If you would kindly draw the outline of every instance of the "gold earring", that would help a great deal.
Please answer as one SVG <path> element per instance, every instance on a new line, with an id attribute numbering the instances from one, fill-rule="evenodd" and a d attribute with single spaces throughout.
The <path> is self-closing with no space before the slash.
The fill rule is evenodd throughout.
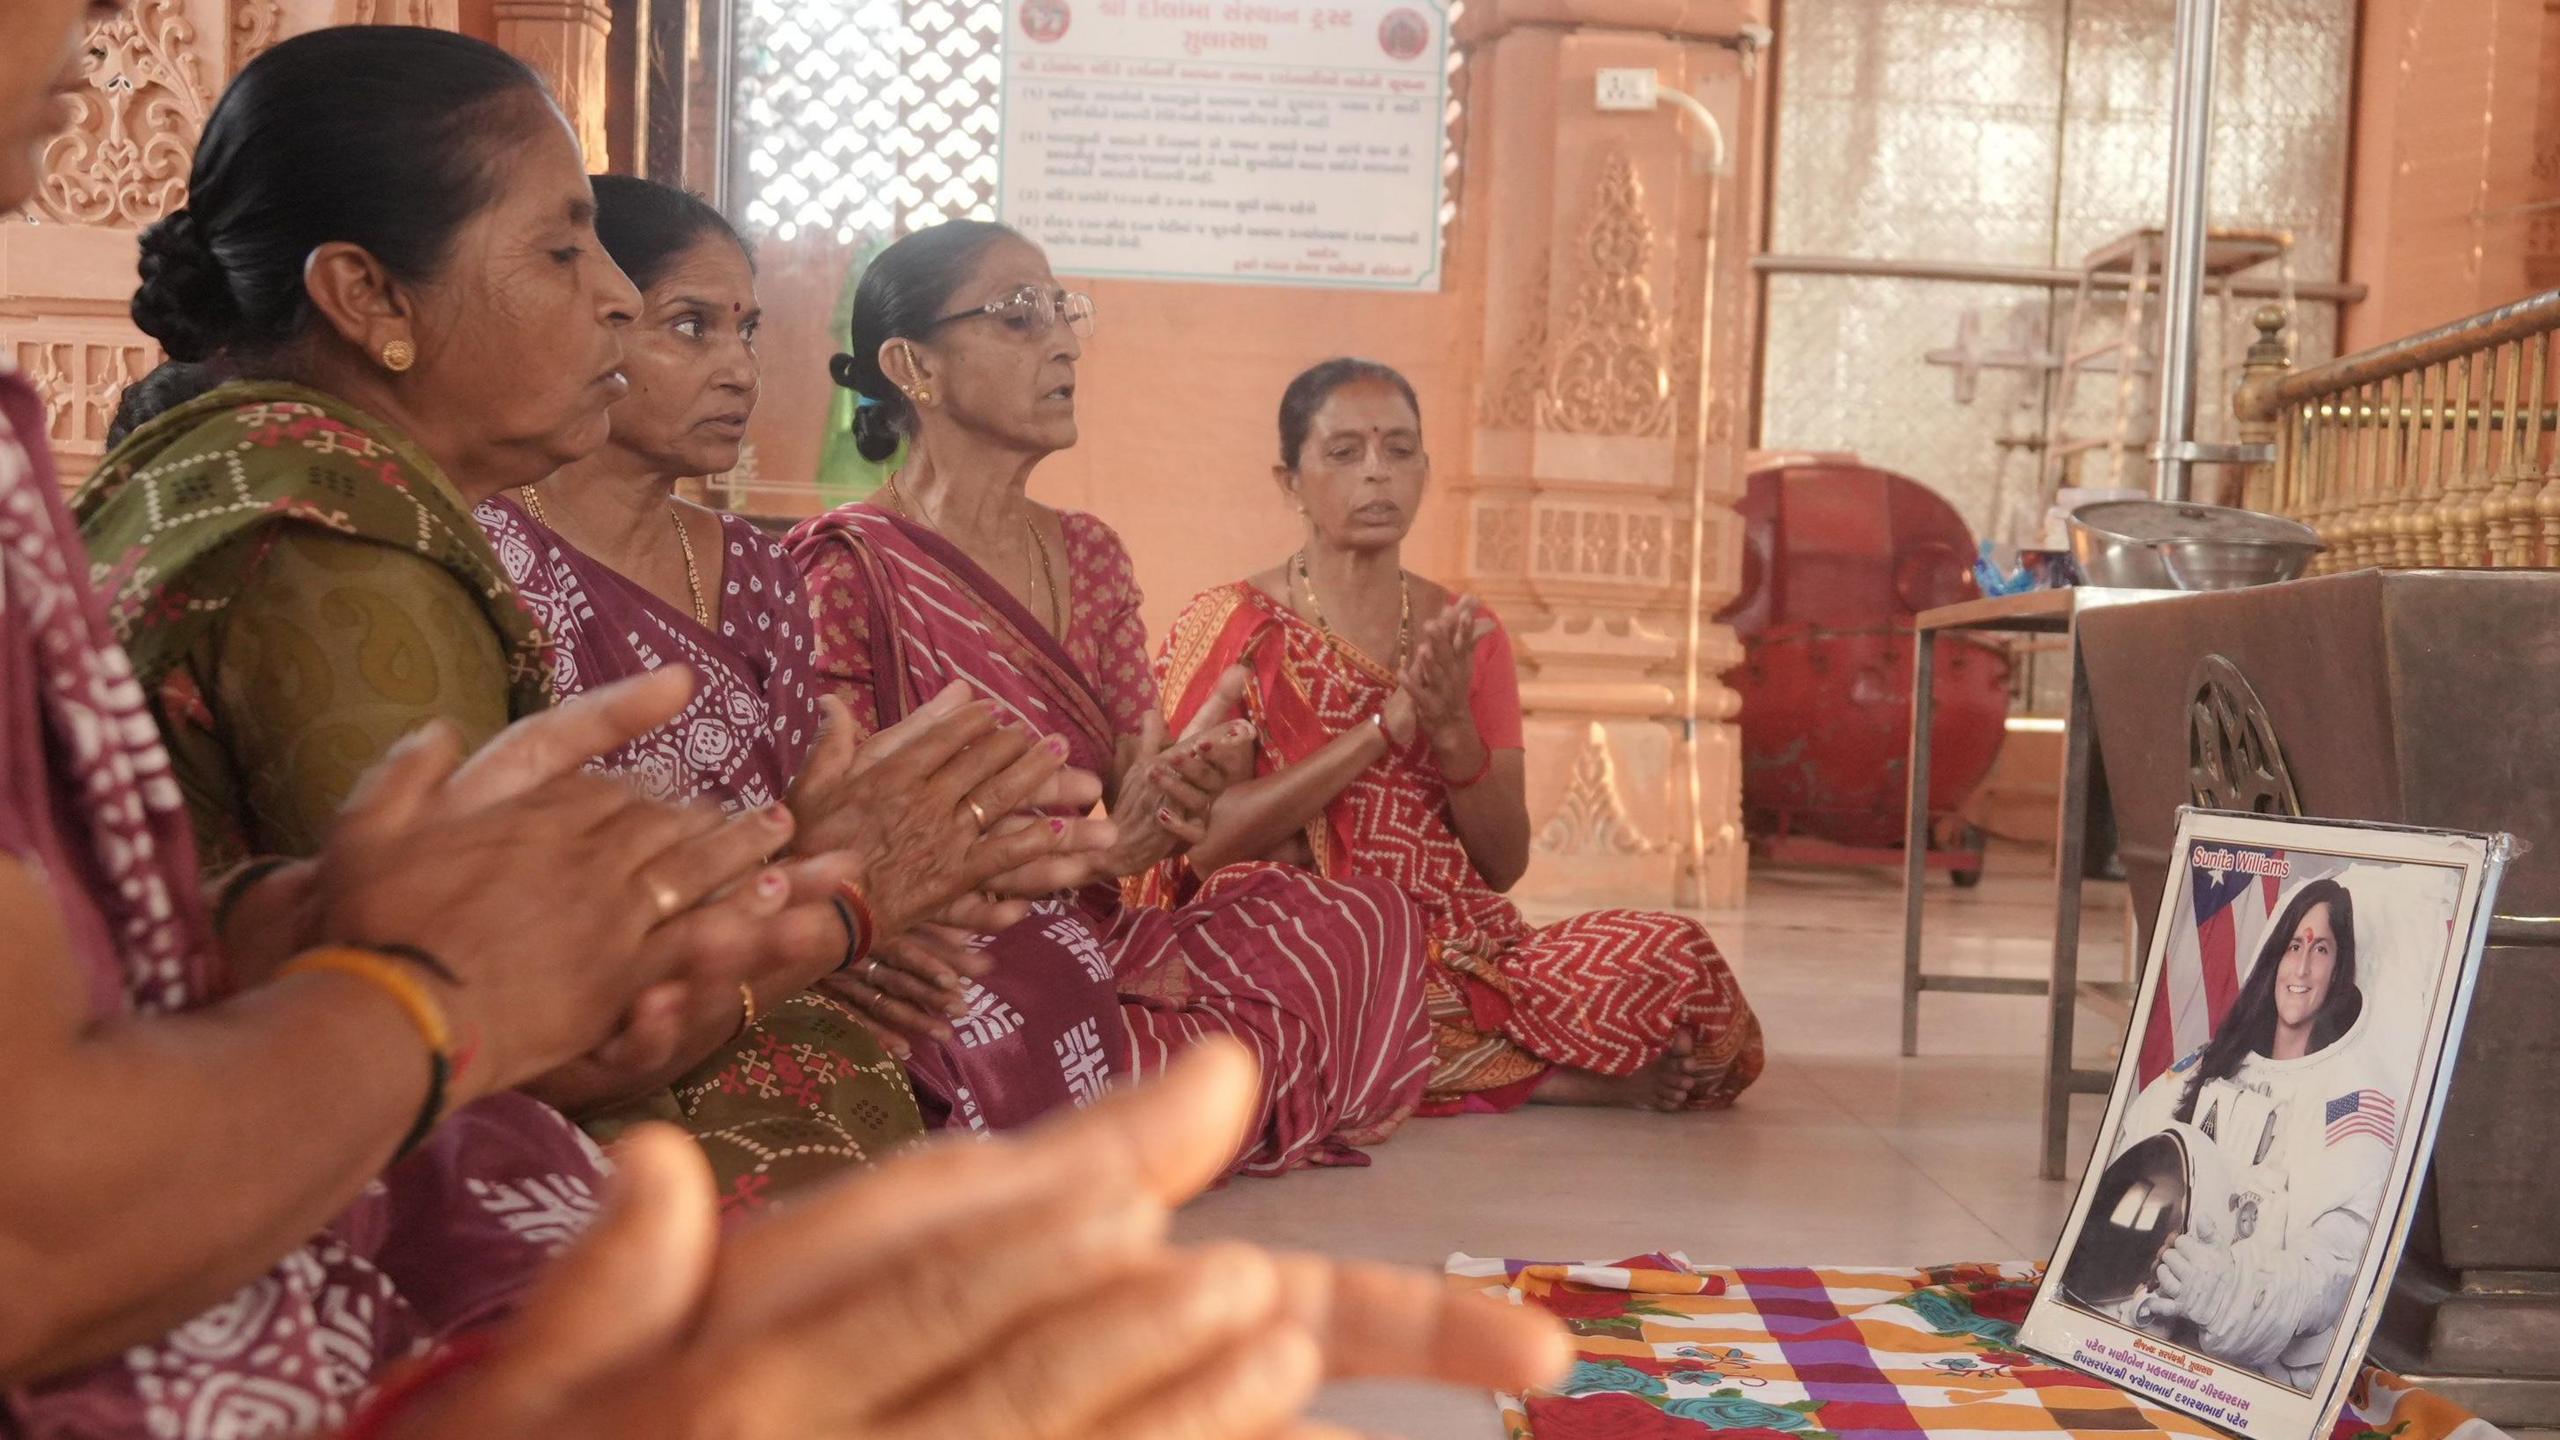
<path id="1" fill-rule="evenodd" d="M 914 393 L 912 398 L 918 406 L 930 406 L 933 402 L 933 391 L 928 387 L 919 387 Z"/>
<path id="2" fill-rule="evenodd" d="M 395 339 L 383 345 L 380 355 L 380 361 L 385 368 L 394 374 L 405 373 L 415 364 L 416 352 L 412 343 L 405 339 Z"/>

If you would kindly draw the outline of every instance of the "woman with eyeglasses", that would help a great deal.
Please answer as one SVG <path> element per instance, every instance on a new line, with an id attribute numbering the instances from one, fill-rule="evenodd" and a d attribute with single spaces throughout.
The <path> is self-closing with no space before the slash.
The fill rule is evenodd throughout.
<path id="1" fill-rule="evenodd" d="M 861 395 L 856 436 L 866 456 L 888 457 L 903 439 L 910 457 L 873 498 L 806 522 L 790 540 L 817 618 L 818 667 L 864 724 L 893 723 L 954 680 L 969 683 L 1102 779 L 1117 839 L 1035 916 L 987 945 L 953 1041 L 920 1035 L 911 1066 L 930 1108 L 950 1110 L 950 1123 L 1002 1128 L 1087 1096 L 1099 1078 L 1151 1075 L 1198 1038 L 1224 1032 L 1244 1041 L 1264 1064 L 1258 1117 L 1235 1158 L 1244 1173 L 1273 1174 L 1308 1163 L 1360 1163 L 1355 1146 L 1385 1138 L 1418 1103 L 1431 1056 L 1422 1007 L 1423 945 L 1416 908 L 1391 884 L 1329 880 L 1281 865 L 1234 866 L 1172 909 L 1124 905 L 1121 886 L 1202 838 L 1213 799 L 1250 762 L 1252 725 L 1230 718 L 1245 675 L 1169 743 L 1152 679 L 1137 587 L 1125 546 L 1102 520 L 1037 504 L 1026 491 L 1041 460 L 1076 443 L 1076 366 L 1095 320 L 1091 299 L 1061 288 L 1039 248 L 1003 225 L 958 220 L 904 238 L 874 260 L 857 289 L 850 353 L 835 357 L 834 378 Z M 912 944 L 892 947 L 880 977 L 908 963 Z M 838 976 L 859 999 L 870 976 Z"/>
<path id="2" fill-rule="evenodd" d="M 232 380 L 141 425 L 103 464 L 73 505 L 210 870 L 318 852 L 361 775 L 420 726 L 445 723 L 475 744 L 554 700 L 558 649 L 471 512 L 476 502 L 544 478 L 603 446 L 627 390 L 625 339 L 643 299 L 596 239 L 596 199 L 571 134 L 528 67 L 493 47 L 444 32 L 350 25 L 284 40 L 244 69 L 209 118 L 189 176 L 188 203 L 144 233 L 134 319 L 179 361 L 217 361 Z M 658 1096 L 868 941 L 970 905 L 1040 848 L 1074 840 L 1059 832 L 984 834 L 949 791 L 1010 749 L 1035 793 L 1061 769 L 978 708 L 989 746 L 977 763 L 944 756 L 945 776 L 838 745 L 836 773 L 793 792 L 741 793 L 734 810 L 762 815 L 790 902 L 779 917 L 725 949 L 693 948 L 670 987 L 642 999 L 583 1056 L 534 1076 L 528 1090 L 577 1119 Z M 745 573 L 723 562 L 716 522 L 657 507 L 660 544 L 709 552 L 713 584 Z M 674 725 L 701 752 L 703 707 L 729 703 L 706 653 L 660 657 L 706 678 Z M 276 919 L 244 906 L 235 919 L 250 930 Z M 858 764 L 862 805 L 842 804 Z M 479 162 L 503 150 L 513 163 L 493 172 Z"/>
<path id="3" fill-rule="evenodd" d="M 748 810 L 789 798 L 824 851 L 832 817 L 862 783 L 847 771 L 853 730 L 811 670 L 811 626 L 796 572 L 778 542 L 742 518 L 705 509 L 675 495 L 679 480 L 734 469 L 760 392 L 756 271 L 745 241 L 701 198 L 636 177 L 595 176 L 596 231 L 603 250 L 641 292 L 636 320 L 622 332 L 629 393 L 613 405 L 607 444 L 534 484 L 482 501 L 476 512 L 511 583 L 550 637 L 549 674 L 555 693 L 571 696 L 673 663 L 695 671 L 701 687 L 677 719 L 603 758 L 600 768 L 633 777 L 652 797 Z M 896 1027 L 816 987 L 744 992 L 739 1036 L 661 1091 L 581 1118 L 600 1137 L 646 1117 L 676 1122 L 701 1140 L 727 1204 L 747 1207 L 885 1154 L 923 1133 Z M 917 1028 L 949 1028 L 966 954 L 926 979 L 881 972 L 878 1008 Z"/>

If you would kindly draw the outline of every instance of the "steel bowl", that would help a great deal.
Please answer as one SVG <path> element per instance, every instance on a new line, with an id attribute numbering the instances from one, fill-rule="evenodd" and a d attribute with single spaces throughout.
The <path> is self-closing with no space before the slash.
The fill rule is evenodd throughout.
<path id="1" fill-rule="evenodd" d="M 2303 557 L 2284 578 L 2291 578 L 2321 548 L 2316 533 L 2298 522 L 2245 510 L 2180 502 L 2114 500 L 2082 505 L 2067 517 L 2073 560 L 2086 584 L 2104 587 L 2165 590 L 2189 588 L 2172 575 L 2162 549 L 2164 543 L 2243 543 L 2296 547 Z M 2200 575 L 2213 568 L 2202 556 L 2194 557 L 2192 573 Z"/>
<path id="2" fill-rule="evenodd" d="M 2066 518 L 2072 560 L 2083 585 L 2109 588 L 2166 590 L 2178 588 L 2168 573 L 2156 540 L 2143 540 L 2102 529 L 2074 513 Z"/>
<path id="3" fill-rule="evenodd" d="M 2221 591 L 2284 582 L 2298 577 L 2322 547 L 2314 543 L 2225 539 L 2159 541 L 2156 548 L 2164 568 L 2176 588 L 2187 591 Z"/>

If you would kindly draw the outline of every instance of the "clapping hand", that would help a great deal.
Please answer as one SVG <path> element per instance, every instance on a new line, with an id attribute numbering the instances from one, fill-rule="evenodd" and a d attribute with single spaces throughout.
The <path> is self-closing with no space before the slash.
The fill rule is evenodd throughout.
<path id="1" fill-rule="evenodd" d="M 310 942 L 411 946 L 435 956 L 456 978 L 444 1002 L 477 1056 L 456 1096 L 515 1086 L 602 1045 L 607 1063 L 632 1063 L 607 1039 L 618 1023 L 652 1046 L 691 1003 L 682 970 L 688 955 L 733 949 L 785 909 L 789 885 L 761 863 L 792 834 L 789 814 L 766 810 L 724 819 L 716 810 L 651 803 L 617 780 L 581 772 L 584 762 L 671 719 L 691 693 L 691 673 L 675 668 L 605 688 L 512 726 L 465 764 L 452 728 L 432 724 L 403 742 L 357 786 L 326 848 L 304 878 Z"/>
<path id="2" fill-rule="evenodd" d="M 1135 875 L 1189 849 L 1206 836 L 1210 809 L 1229 784 L 1252 774 L 1255 732 L 1251 722 L 1233 718 L 1251 676 L 1239 666 L 1223 674 L 1218 688 L 1187 725 L 1180 738 L 1168 743 L 1163 719 L 1150 714 L 1137 735 L 1123 738 L 1119 767 L 1120 784 L 1109 805 L 1120 831 L 1118 843 L 1095 858 L 1094 879 Z"/>
<path id="3" fill-rule="evenodd" d="M 495 1338 L 493 1354 L 429 1392 L 388 1433 L 400 1440 L 668 1440 L 704 1434 L 755 1440 L 1062 1440 L 1088 1436 L 1304 1440 L 1327 1434 L 1299 1418 L 1324 1379 L 1392 1376 L 1514 1391 L 1555 1380 L 1570 1359 L 1562 1328 L 1539 1312 L 1452 1293 L 1437 1276 L 1230 1245 L 1191 1250 L 1166 1243 L 1170 1212 L 1221 1173 L 1252 1111 L 1253 1062 L 1231 1041 L 1201 1044 L 1160 1081 L 1128 1089 L 1021 1136 L 930 1145 L 722 1234 L 709 1173 L 698 1149 L 667 1130 L 638 1131 L 621 1149 L 614 1193 L 598 1222 Z"/>
<path id="4" fill-rule="evenodd" d="M 1119 838 L 1107 820 L 1041 815 L 1041 810 L 1089 808 L 1101 791 L 1098 778 L 1066 768 L 1063 740 L 1034 738 L 1019 720 L 956 682 L 902 721 L 862 739 L 840 699 L 826 699 L 822 729 L 788 801 L 804 823 L 794 854 L 823 859 L 810 878 L 831 892 L 837 880 L 851 879 L 862 890 L 881 940 L 900 936 L 927 920 L 950 920 L 987 930 L 1000 929 L 1027 914 L 1027 898 L 1048 893 L 1086 868 L 1079 861 Z"/>
<path id="5" fill-rule="evenodd" d="M 1459 598 L 1418 629 L 1399 678 L 1399 691 L 1409 697 L 1419 729 L 1436 741 L 1462 733 L 1472 724 L 1469 706 L 1477 643 L 1494 628 L 1492 619 L 1482 616 L 1480 603 L 1471 595 Z"/>

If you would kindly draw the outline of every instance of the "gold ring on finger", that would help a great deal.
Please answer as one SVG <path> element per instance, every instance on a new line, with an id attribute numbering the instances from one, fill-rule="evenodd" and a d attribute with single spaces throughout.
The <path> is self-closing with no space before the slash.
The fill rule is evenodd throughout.
<path id="1" fill-rule="evenodd" d="M 982 833 L 990 829 L 990 821 L 983 807 L 972 797 L 963 802 L 976 821 L 978 827 Z"/>
<path id="2" fill-rule="evenodd" d="M 877 988 L 876 982 L 879 969 L 882 963 L 880 957 L 875 955 L 866 960 L 862 973 L 862 978 L 866 984 L 870 984 Z"/>

